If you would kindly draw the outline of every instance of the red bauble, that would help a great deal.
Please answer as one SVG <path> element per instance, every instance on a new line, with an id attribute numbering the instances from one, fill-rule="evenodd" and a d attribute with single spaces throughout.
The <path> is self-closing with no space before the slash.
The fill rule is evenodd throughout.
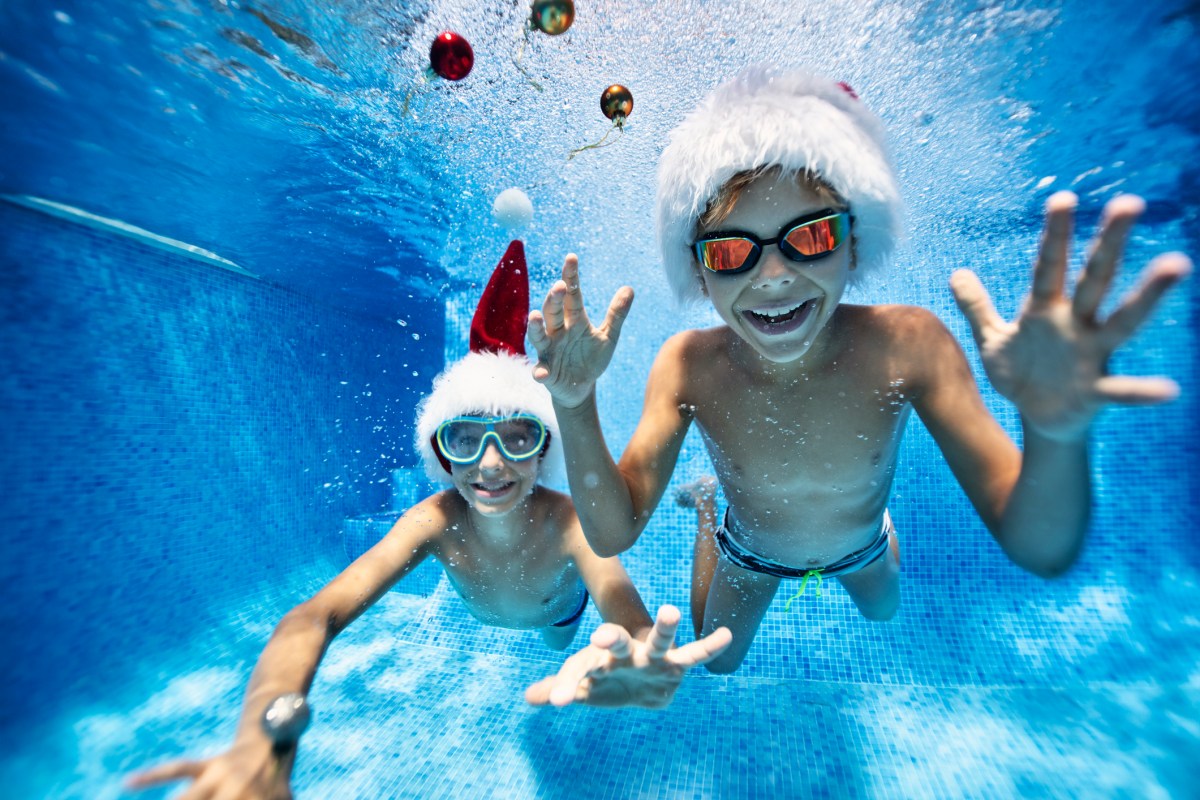
<path id="1" fill-rule="evenodd" d="M 471 71 L 474 61 L 473 50 L 465 38 L 455 32 L 447 31 L 437 35 L 430 48 L 430 67 L 438 76 L 451 81 L 457 81 L 466 77 Z"/>

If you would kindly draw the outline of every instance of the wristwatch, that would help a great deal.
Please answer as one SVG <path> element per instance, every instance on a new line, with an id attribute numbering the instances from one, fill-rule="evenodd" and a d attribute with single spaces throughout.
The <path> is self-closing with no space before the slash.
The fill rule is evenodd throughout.
<path id="1" fill-rule="evenodd" d="M 311 711 L 304 695 L 292 692 L 281 695 L 273 699 L 267 706 L 262 719 L 263 728 L 278 750 L 294 746 L 311 721 Z"/>

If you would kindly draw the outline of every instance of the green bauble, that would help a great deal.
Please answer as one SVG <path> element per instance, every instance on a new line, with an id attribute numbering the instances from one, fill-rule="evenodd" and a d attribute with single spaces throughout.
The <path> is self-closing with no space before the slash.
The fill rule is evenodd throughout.
<path id="1" fill-rule="evenodd" d="M 552 36 L 560 35 L 570 28 L 573 22 L 575 10 L 573 0 L 533 0 L 530 25 L 535 29 Z"/>

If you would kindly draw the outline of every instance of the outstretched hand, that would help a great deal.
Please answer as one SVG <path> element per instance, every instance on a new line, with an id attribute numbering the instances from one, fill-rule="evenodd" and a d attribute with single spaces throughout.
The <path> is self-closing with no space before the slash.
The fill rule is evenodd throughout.
<path id="1" fill-rule="evenodd" d="M 623 324 L 633 300 L 633 290 L 626 286 L 618 290 L 610 304 L 604 322 L 598 327 L 593 327 L 587 316 L 579 283 L 578 260 L 573 253 L 565 258 L 561 278 L 549 290 L 541 312 L 533 311 L 529 314 L 528 335 L 539 357 L 533 372 L 534 379 L 546 385 L 556 403 L 564 407 L 573 408 L 579 405 L 591 394 L 596 382 L 611 360 Z"/>
<path id="2" fill-rule="evenodd" d="M 295 750 L 291 749 L 282 755 L 276 755 L 269 745 L 235 743 L 229 750 L 212 758 L 198 760 L 182 759 L 172 761 L 130 776 L 126 781 L 126 787 L 131 790 L 139 790 L 181 780 L 191 780 L 192 784 L 177 800 L 208 800 L 214 798 L 233 800 L 292 800 L 289 782 Z"/>
<path id="3" fill-rule="evenodd" d="M 1144 209 L 1144 201 L 1132 195 L 1120 196 L 1107 203 L 1100 232 L 1092 244 L 1072 299 L 1064 290 L 1076 202 L 1074 194 L 1060 191 L 1047 200 L 1047 219 L 1039 254 L 1034 267 L 1032 290 L 1017 320 L 1009 323 L 999 316 L 978 277 L 968 270 L 955 271 L 950 283 L 959 307 L 969 322 L 992 386 L 1017 406 L 1025 421 L 1044 436 L 1064 441 L 1082 438 L 1095 415 L 1105 403 L 1147 405 L 1165 402 L 1178 395 L 1178 386 L 1171 379 L 1108 375 L 1107 366 L 1109 356 L 1143 324 L 1165 292 L 1191 272 L 1191 261 L 1179 252 L 1156 257 L 1144 271 L 1143 280 L 1105 320 L 1097 314 L 1123 255 L 1130 229 Z"/>
<path id="4" fill-rule="evenodd" d="M 687 670 L 693 666 L 706 663 L 722 653 L 730 644 L 732 636 L 728 628 L 719 628 L 707 637 L 678 648 L 672 648 L 681 613 L 675 606 L 665 605 L 660 608 L 654 625 L 645 641 L 636 640 L 621 626 L 611 623 L 602 624 L 593 634 L 589 646 L 567 659 L 558 673 L 531 686 L 525 692 L 526 700 L 533 705 L 565 706 L 574 703 L 605 707 L 628 706 L 662 708 L 670 703 Z"/>

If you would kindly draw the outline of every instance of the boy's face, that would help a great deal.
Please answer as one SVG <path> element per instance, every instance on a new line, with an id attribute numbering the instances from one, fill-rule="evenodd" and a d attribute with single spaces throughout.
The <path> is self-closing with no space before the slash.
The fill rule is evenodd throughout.
<path id="1" fill-rule="evenodd" d="M 504 457 L 494 441 L 488 441 L 480 460 L 468 465 L 452 464 L 452 478 L 455 487 L 462 497 L 479 513 L 486 516 L 503 516 L 519 505 L 534 489 L 537 483 L 541 457 L 537 456 L 519 461 L 513 461 Z"/>
<path id="2" fill-rule="evenodd" d="M 707 295 L 726 324 L 765 358 L 782 364 L 804 357 L 840 302 L 853 267 L 852 244 L 849 240 L 829 254 L 813 261 L 793 262 L 783 255 L 777 245 L 766 245 L 753 269 L 735 274 L 719 274 L 700 268 Z M 781 228 L 798 217 L 827 208 L 829 203 L 791 177 L 767 174 L 747 185 L 728 218 L 701 232 L 740 230 L 768 240 L 779 235 Z"/>

